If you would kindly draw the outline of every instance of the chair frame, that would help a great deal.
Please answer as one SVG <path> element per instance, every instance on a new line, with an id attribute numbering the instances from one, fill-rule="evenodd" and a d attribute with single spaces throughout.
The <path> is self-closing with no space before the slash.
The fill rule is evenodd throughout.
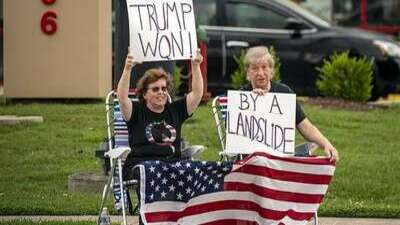
<path id="1" fill-rule="evenodd" d="M 226 124 L 225 117 L 222 115 L 227 113 L 227 108 L 228 96 L 215 96 L 212 102 L 212 111 L 216 126 L 218 134 L 218 138 L 221 145 L 221 149 L 219 154 L 223 160 L 242 159 L 244 155 L 233 155 L 225 151 L 226 135 L 225 130 L 226 132 Z M 314 143 L 310 142 L 306 142 L 295 147 L 295 156 L 310 156 L 310 153 L 314 151 L 318 146 Z M 314 225 L 318 225 L 318 214 L 319 213 L 315 212 L 314 217 Z"/>
<path id="2" fill-rule="evenodd" d="M 128 146 L 124 147 L 120 147 L 114 148 L 115 141 L 114 137 L 115 109 L 115 104 L 116 92 L 112 91 L 107 94 L 106 99 L 106 113 L 107 131 L 108 139 L 107 137 L 108 146 L 108 150 L 105 154 L 106 157 L 109 157 L 111 169 L 106 183 L 103 190 L 97 225 L 101 224 L 100 223 L 100 219 L 101 213 L 109 194 L 111 185 L 114 183 L 114 178 L 115 170 L 118 169 L 119 187 L 121 191 L 122 214 L 123 218 L 123 225 L 127 225 L 127 217 L 126 206 L 125 197 L 126 199 L 124 188 L 128 185 L 134 186 L 138 184 L 138 181 L 136 180 L 123 181 L 122 174 L 122 170 L 123 162 L 131 150 Z M 134 92 L 130 91 L 130 96 L 133 96 Z M 139 101 L 135 98 L 130 98 L 134 101 Z"/>

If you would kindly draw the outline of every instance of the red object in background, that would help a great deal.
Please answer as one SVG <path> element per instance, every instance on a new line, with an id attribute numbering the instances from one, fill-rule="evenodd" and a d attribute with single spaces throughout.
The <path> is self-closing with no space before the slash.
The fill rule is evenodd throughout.
<path id="1" fill-rule="evenodd" d="M 49 35 L 53 35 L 57 30 L 57 25 L 56 20 L 57 16 L 56 12 L 50 11 L 48 11 L 44 13 L 41 20 L 41 29 L 45 34 Z"/>
<path id="2" fill-rule="evenodd" d="M 398 1 L 378 0 L 371 1 L 367 0 L 353 0 L 353 7 L 352 12 L 348 12 L 351 19 L 346 20 L 342 21 L 338 21 L 340 26 L 344 21 L 344 26 L 349 26 L 345 24 L 350 22 L 351 26 L 355 26 L 364 29 L 387 34 L 392 35 L 400 35 L 400 27 L 399 20 L 400 16 L 393 17 L 392 12 L 397 13 L 398 8 L 392 8 L 399 4 Z M 388 18 L 383 18 L 383 15 L 377 15 L 381 18 L 374 18 L 376 10 L 381 10 L 381 14 L 387 14 Z M 291 0 L 298 4 L 306 0 Z M 333 14 L 338 13 L 340 14 L 344 12 L 336 12 L 333 8 L 332 12 Z M 385 13 L 384 11 L 389 11 Z"/>
<path id="3" fill-rule="evenodd" d="M 202 73 L 203 81 L 203 91 L 202 102 L 206 102 L 210 99 L 211 95 L 212 94 L 208 92 L 208 81 L 207 76 L 208 78 L 207 69 L 207 47 L 206 43 L 202 42 L 198 45 L 200 46 L 200 51 L 203 57 L 203 60 L 201 64 L 200 65 L 200 69 Z M 190 92 L 192 88 L 191 89 L 192 79 L 192 73 L 190 72 L 190 74 L 188 86 L 188 91 Z M 192 71 L 191 70 L 191 63 L 190 61 L 188 62 L 189 66 L 189 71 Z"/>
<path id="4" fill-rule="evenodd" d="M 388 34 L 395 35 L 400 33 L 400 24 L 398 25 L 389 24 L 385 25 L 384 24 L 380 25 L 375 25 L 371 24 L 371 20 L 369 23 L 368 18 L 368 7 L 374 3 L 368 3 L 368 1 L 366 0 L 362 0 L 360 1 L 361 5 L 360 14 L 361 12 L 360 21 L 360 26 L 358 27 L 365 29 Z"/>
<path id="5" fill-rule="evenodd" d="M 55 0 L 42 0 L 43 3 L 47 5 L 50 5 L 55 3 L 57 1 Z"/>

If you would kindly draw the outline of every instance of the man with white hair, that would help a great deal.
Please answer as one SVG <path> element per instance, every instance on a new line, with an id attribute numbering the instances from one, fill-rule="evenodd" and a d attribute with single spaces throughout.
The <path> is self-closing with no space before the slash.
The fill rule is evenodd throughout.
<path id="1" fill-rule="evenodd" d="M 269 52 L 267 47 L 263 46 L 256 46 L 248 49 L 245 56 L 245 61 L 246 73 L 249 84 L 240 89 L 244 91 L 252 91 L 260 95 L 263 95 L 269 92 L 284 93 L 295 93 L 286 85 L 272 81 L 274 74 L 274 62 L 273 58 Z M 296 101 L 296 128 L 305 139 L 315 143 L 324 149 L 326 155 L 329 157 L 331 162 L 336 162 L 340 159 L 337 150 L 330 142 L 306 117 L 299 103 Z"/>

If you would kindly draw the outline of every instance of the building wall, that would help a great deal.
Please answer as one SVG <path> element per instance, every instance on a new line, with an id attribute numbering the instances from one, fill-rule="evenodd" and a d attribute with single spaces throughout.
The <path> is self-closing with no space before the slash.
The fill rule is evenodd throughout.
<path id="1" fill-rule="evenodd" d="M 6 97 L 13 98 L 93 98 L 104 97 L 111 88 L 112 66 L 111 1 L 87 0 L 57 0 L 53 5 L 45 5 L 42 1 L 10 0 L 4 0 L 4 91 Z M 47 35 L 42 32 L 40 22 L 43 14 L 49 10 L 57 12 L 57 20 L 58 31 L 52 35 Z"/>

